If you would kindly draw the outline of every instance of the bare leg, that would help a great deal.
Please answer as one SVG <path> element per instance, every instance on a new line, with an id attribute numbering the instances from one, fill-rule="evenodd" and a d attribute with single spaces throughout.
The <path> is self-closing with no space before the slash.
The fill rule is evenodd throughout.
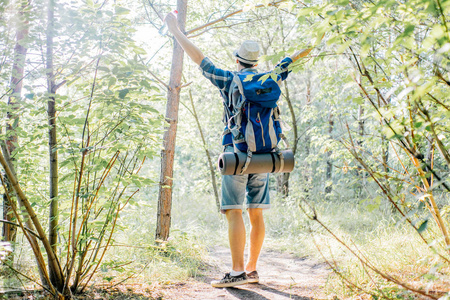
<path id="1" fill-rule="evenodd" d="M 228 222 L 228 231 L 230 247 L 232 259 L 232 270 L 239 272 L 244 270 L 244 254 L 245 244 L 246 238 L 245 227 L 242 215 L 242 209 L 231 209 L 226 211 L 226 215 Z"/>
<path id="2" fill-rule="evenodd" d="M 259 208 L 249 208 L 248 211 L 251 225 L 250 240 L 249 255 L 249 259 L 246 266 L 246 271 L 251 272 L 256 270 L 256 266 L 261 250 L 264 241 L 265 233 L 265 226 L 263 216 L 263 209 Z"/>

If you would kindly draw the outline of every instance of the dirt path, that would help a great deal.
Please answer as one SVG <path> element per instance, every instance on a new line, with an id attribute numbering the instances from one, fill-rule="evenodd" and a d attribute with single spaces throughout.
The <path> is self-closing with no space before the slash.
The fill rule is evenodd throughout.
<path id="1" fill-rule="evenodd" d="M 321 291 L 323 286 L 329 273 L 325 265 L 306 258 L 297 258 L 291 255 L 274 251 L 263 250 L 258 264 L 258 271 L 260 274 L 260 283 L 243 285 L 235 288 L 214 288 L 210 286 L 210 281 L 214 279 L 218 279 L 231 269 L 229 249 L 222 247 L 217 247 L 210 250 L 210 269 L 206 272 L 206 276 L 195 280 L 191 280 L 185 283 L 168 286 L 161 293 L 163 299 L 268 299 L 330 299 Z"/>

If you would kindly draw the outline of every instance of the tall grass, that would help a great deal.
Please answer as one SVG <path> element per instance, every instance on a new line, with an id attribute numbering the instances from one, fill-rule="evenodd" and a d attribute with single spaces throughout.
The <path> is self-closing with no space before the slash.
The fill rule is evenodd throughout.
<path id="1" fill-rule="evenodd" d="M 408 284 L 415 288 L 424 287 L 428 290 L 444 292 L 450 288 L 450 268 L 448 264 L 443 264 L 441 259 L 420 239 L 415 231 L 392 212 L 389 205 L 382 205 L 376 210 L 366 209 L 368 204 L 349 201 L 317 201 L 312 204 L 316 208 L 317 217 L 332 233 L 359 255 L 367 260 L 380 271 Z M 272 211 L 267 214 L 267 218 L 270 247 L 291 252 L 299 256 L 310 256 L 321 260 L 328 261 L 337 272 L 328 281 L 327 289 L 332 293 L 344 298 L 353 298 L 363 294 L 368 295 L 372 294 L 394 299 L 406 299 L 414 296 L 400 287 L 384 279 L 370 270 L 344 246 L 315 221 L 307 218 L 298 208 L 299 202 L 293 199 L 275 199 Z M 431 232 L 439 229 L 431 226 L 426 230 Z"/>

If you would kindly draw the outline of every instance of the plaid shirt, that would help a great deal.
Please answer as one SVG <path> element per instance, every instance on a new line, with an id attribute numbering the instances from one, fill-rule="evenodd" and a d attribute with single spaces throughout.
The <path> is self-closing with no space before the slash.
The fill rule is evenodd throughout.
<path id="1" fill-rule="evenodd" d="M 228 101 L 228 98 L 231 84 L 235 75 L 237 72 L 224 70 L 216 67 L 211 60 L 206 56 L 201 63 L 200 66 L 203 75 L 214 85 L 219 88 L 222 98 L 226 101 Z M 292 61 L 291 57 L 286 57 L 275 67 L 276 73 L 277 71 L 278 80 L 285 80 L 290 72 L 288 68 Z M 224 135 L 222 143 L 224 146 L 232 144 L 232 138 L 231 133 L 227 133 L 229 134 Z M 241 72 L 252 72 L 257 73 L 258 71 L 252 68 L 248 68 L 238 71 Z"/>

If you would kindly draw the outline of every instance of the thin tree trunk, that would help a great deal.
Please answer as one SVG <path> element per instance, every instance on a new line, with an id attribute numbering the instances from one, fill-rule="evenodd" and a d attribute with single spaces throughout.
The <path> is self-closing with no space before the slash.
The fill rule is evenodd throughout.
<path id="1" fill-rule="evenodd" d="M 442 217 L 441 212 L 434 197 L 432 187 L 428 183 L 426 172 L 422 168 L 421 162 L 414 156 L 410 155 L 411 159 L 419 174 L 422 180 L 427 197 L 431 205 L 429 208 L 429 210 L 439 227 L 443 235 L 446 248 L 450 254 L 450 235 L 447 228 L 447 225 L 444 218 Z"/>
<path id="2" fill-rule="evenodd" d="M 11 210 L 16 218 L 15 224 L 17 223 L 22 230 L 24 235 L 29 242 L 35 257 L 37 264 L 38 270 L 41 280 L 42 285 L 46 287 L 50 287 L 51 290 L 53 290 L 49 282 L 49 278 L 46 270 L 45 261 L 36 238 L 36 235 L 32 229 L 33 227 L 29 218 L 24 225 L 20 217 L 16 204 L 12 200 L 10 196 L 13 193 L 5 193 L 5 197 L 6 197 L 10 204 Z M 6 180 L 4 180 L 2 175 L 0 178 L 4 189 L 7 189 L 6 184 Z M 8 161 L 10 160 L 8 155 L 9 154 L 5 153 L 6 157 L 4 158 Z M 7 176 L 4 177 L 7 178 Z"/>
<path id="3" fill-rule="evenodd" d="M 284 81 L 285 94 L 284 94 L 286 102 L 288 105 L 293 131 L 294 137 L 292 145 L 292 150 L 295 158 L 296 153 L 298 144 L 298 131 L 297 120 L 290 96 L 290 93 L 287 81 Z M 277 183 L 277 192 L 281 194 L 285 199 L 289 194 L 289 185 L 290 173 L 284 173 L 276 175 Z M 284 32 L 284 26 L 283 19 L 280 15 L 279 17 L 280 31 L 282 40 L 283 50 L 286 50 L 284 46 L 286 39 L 286 35 Z M 267 49 L 265 49 L 265 55 L 267 55 Z"/>
<path id="4" fill-rule="evenodd" d="M 22 4 L 17 14 L 19 19 L 18 26 L 16 29 L 16 44 L 15 44 L 13 57 L 14 57 L 10 83 L 11 93 L 8 99 L 8 106 L 7 117 L 8 121 L 6 125 L 6 134 L 10 136 L 6 141 L 6 149 L 2 149 L 7 151 L 11 159 L 10 163 L 13 168 L 15 159 L 12 155 L 14 154 L 18 143 L 18 137 L 15 131 L 18 126 L 19 120 L 18 111 L 20 110 L 20 106 L 18 102 L 21 96 L 23 81 L 25 62 L 28 49 L 25 42 L 28 37 L 29 28 L 28 26 L 28 22 L 24 17 L 24 11 L 29 4 L 28 2 Z M 7 197 L 6 193 L 12 196 L 14 194 L 8 180 L 6 180 L 7 188 L 3 197 L 3 219 L 10 221 L 14 221 L 14 216 L 12 212 L 12 206 L 16 204 L 16 199 L 13 197 Z M 16 238 L 17 228 L 6 223 L 3 226 L 2 235 L 5 241 L 15 242 Z M 9 255 L 9 259 L 13 260 L 14 251 Z M 15 203 L 10 203 L 11 200 Z"/>
<path id="5" fill-rule="evenodd" d="M 16 221 L 12 212 L 11 206 L 8 200 L 6 192 L 11 194 L 11 191 L 9 187 L 9 184 L 7 184 L 7 189 L 8 189 L 3 196 L 3 219 L 12 222 Z M 4 241 L 6 241 L 14 243 L 16 239 L 17 228 L 7 223 L 3 223 L 2 230 L 2 236 Z M 7 259 L 13 261 L 14 253 L 15 252 L 11 252 L 8 256 Z M 11 198 L 12 201 L 16 201 L 15 200 Z"/>
<path id="6" fill-rule="evenodd" d="M 197 126 L 199 130 L 203 145 L 208 162 L 211 177 L 213 190 L 214 192 L 217 209 L 220 210 L 220 203 L 217 186 L 215 169 L 213 165 L 211 157 L 203 132 L 194 104 L 192 94 L 190 89 L 189 92 L 189 96 L 192 108 L 192 113 L 196 121 Z"/>
<path id="7" fill-rule="evenodd" d="M 167 240 L 169 235 L 171 220 L 172 192 L 173 180 L 173 170 L 176 135 L 178 117 L 179 99 L 183 62 L 183 57 L 184 51 L 175 39 L 174 41 L 172 63 L 166 109 L 166 121 L 168 125 L 163 137 L 163 149 L 161 152 L 161 167 L 157 217 L 156 240 Z M 183 33 L 185 28 L 187 5 L 187 0 L 177 0 L 178 20 L 178 26 Z"/>
<path id="8" fill-rule="evenodd" d="M 326 171 L 326 183 L 325 192 L 326 194 L 331 193 L 332 189 L 332 163 L 331 159 L 332 151 L 330 150 L 326 152 L 326 166 L 327 164 Z M 329 138 L 332 139 L 332 134 L 334 126 L 333 114 L 331 113 L 330 112 L 329 119 L 329 125 L 328 130 Z"/>
<path id="9" fill-rule="evenodd" d="M 312 179 L 312 174 L 311 165 L 309 161 L 310 149 L 311 139 L 308 130 L 310 126 L 310 120 L 306 124 L 308 129 L 306 130 L 304 143 L 305 145 L 305 156 L 306 158 L 304 162 L 304 183 L 305 181 L 304 189 L 305 199 L 309 199 Z M 308 71 L 306 75 L 306 102 L 305 106 L 308 107 L 310 106 L 312 101 L 311 98 L 311 78 L 312 72 Z"/>
<path id="10" fill-rule="evenodd" d="M 381 141 L 382 153 L 383 169 L 385 173 L 387 173 L 389 172 L 388 164 L 389 162 L 389 142 L 385 135 L 383 134 L 381 134 Z M 380 98 L 381 97 L 377 96 L 378 100 L 378 105 L 379 107 L 383 106 L 381 104 Z M 387 99 L 388 103 L 390 103 L 390 99 Z M 388 178 L 388 175 L 386 174 L 386 178 Z M 381 123 L 382 125 L 382 120 Z"/>
<path id="11" fill-rule="evenodd" d="M 389 142 L 383 134 L 381 138 L 382 149 L 382 153 L 383 169 L 385 173 L 387 173 L 389 172 L 389 166 L 388 168 L 389 158 Z M 385 175 L 388 176 L 387 174 Z"/>
<path id="12" fill-rule="evenodd" d="M 54 25 L 54 12 L 55 0 L 49 0 L 48 5 L 47 18 L 48 16 L 47 33 L 46 65 L 47 73 L 47 91 L 49 95 L 48 106 L 48 117 L 49 131 L 48 135 L 49 151 L 49 164 L 50 168 L 49 177 L 49 194 L 50 198 L 49 219 L 49 241 L 54 253 L 56 253 L 57 245 L 58 208 L 58 203 L 57 199 L 58 193 L 58 162 L 56 146 L 57 142 L 56 129 L 56 118 L 55 99 L 54 95 L 56 91 L 55 81 L 53 71 L 53 47 Z M 56 287 L 57 277 L 52 268 L 49 268 L 50 280 Z"/>
<path id="13" fill-rule="evenodd" d="M 357 141 L 358 146 L 361 146 L 363 142 L 363 137 L 365 133 L 364 122 L 363 117 L 364 113 L 364 109 L 361 104 L 360 106 L 359 104 L 358 113 L 358 129 L 359 137 Z"/>
<path id="14" fill-rule="evenodd" d="M 429 169 L 426 165 L 424 168 L 425 173 L 426 171 L 427 176 L 426 178 L 429 186 L 432 186 L 433 184 L 433 176 L 430 175 L 431 172 L 433 167 L 434 161 L 433 163 L 434 157 L 434 149 L 435 143 L 434 138 L 430 138 L 432 139 L 427 139 L 427 149 L 426 160 L 428 163 L 430 167 Z"/>
<path id="15" fill-rule="evenodd" d="M 285 90 L 285 99 L 288 105 L 289 111 L 290 113 L 294 137 L 292 145 L 292 150 L 295 157 L 297 151 L 298 143 L 298 128 L 297 121 L 293 105 L 290 96 L 290 94 L 287 82 L 285 80 L 284 84 Z M 289 194 L 289 185 L 290 173 L 282 173 L 277 176 L 278 187 L 277 191 L 282 194 L 283 197 L 287 197 Z"/>
<path id="16" fill-rule="evenodd" d="M 56 255 L 53 251 L 43 228 L 39 221 L 35 212 L 31 204 L 27 198 L 25 194 L 21 188 L 17 179 L 13 171 L 10 167 L 8 162 L 2 154 L 0 154 L 0 163 L 5 171 L 6 175 L 14 190 L 18 198 L 22 205 L 25 209 L 30 221 L 32 222 L 41 240 L 47 254 L 49 258 L 49 266 L 57 276 L 57 286 L 58 290 L 62 289 L 64 281 L 62 271 L 58 259 Z"/>
<path id="17" fill-rule="evenodd" d="M 358 150 L 358 152 L 363 144 L 363 140 L 365 133 L 365 122 L 363 117 L 364 113 L 364 109 L 362 105 L 359 105 L 358 110 L 358 132 L 359 136 L 357 140 Z M 362 194 L 364 183 L 365 175 L 365 171 L 363 170 L 357 170 L 356 168 L 356 176 L 360 178 L 357 183 L 357 187 L 356 189 L 358 194 L 357 197 L 358 197 Z"/>

